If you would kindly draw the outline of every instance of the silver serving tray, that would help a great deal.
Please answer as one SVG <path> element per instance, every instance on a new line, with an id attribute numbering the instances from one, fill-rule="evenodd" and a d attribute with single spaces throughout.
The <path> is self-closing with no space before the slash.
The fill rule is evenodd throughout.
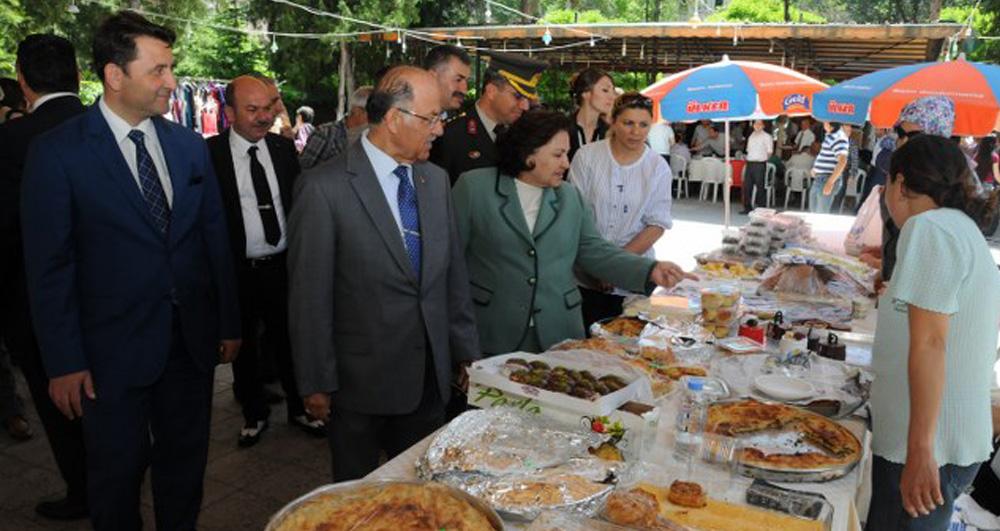
<path id="1" fill-rule="evenodd" d="M 433 482 L 404 479 L 390 479 L 368 480 L 357 480 L 325 485 L 317 488 L 289 503 L 272 516 L 264 531 L 277 531 L 282 522 L 301 505 L 320 495 L 342 492 L 346 493 L 363 487 L 376 486 L 387 486 L 393 484 L 424 485 Z M 503 522 L 497 513 L 487 504 L 482 500 L 450 485 L 434 482 L 438 485 L 446 489 L 448 493 L 457 498 L 466 501 L 484 515 L 496 531 L 501 531 L 505 529 Z"/>

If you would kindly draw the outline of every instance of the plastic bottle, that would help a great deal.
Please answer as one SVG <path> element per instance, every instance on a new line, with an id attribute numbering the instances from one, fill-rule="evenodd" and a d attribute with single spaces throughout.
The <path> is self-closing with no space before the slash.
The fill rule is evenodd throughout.
<path id="1" fill-rule="evenodd" d="M 678 461 L 690 463 L 700 453 L 701 437 L 704 430 L 707 411 L 707 401 L 703 391 L 704 382 L 701 378 L 687 377 L 687 386 L 682 396 L 678 411 L 676 427 L 674 455 Z"/>

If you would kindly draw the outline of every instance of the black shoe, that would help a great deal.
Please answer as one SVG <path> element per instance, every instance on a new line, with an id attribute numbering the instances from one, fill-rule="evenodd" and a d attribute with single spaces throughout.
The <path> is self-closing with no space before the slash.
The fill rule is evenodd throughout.
<path id="1" fill-rule="evenodd" d="M 86 502 L 78 499 L 66 497 L 61 499 L 39 502 L 35 507 L 35 512 L 46 519 L 65 521 L 84 519 L 89 516 Z"/>
<path id="2" fill-rule="evenodd" d="M 260 421 L 247 422 L 241 430 L 238 441 L 238 446 L 244 448 L 250 447 L 258 443 L 263 432 L 267 430 L 268 426 L 268 420 L 258 420 Z"/>
<path id="3" fill-rule="evenodd" d="M 303 414 L 289 418 L 289 423 L 293 426 L 297 427 L 306 433 L 315 437 L 325 437 L 327 434 L 325 423 L 321 420 L 315 419 L 305 414 Z"/>

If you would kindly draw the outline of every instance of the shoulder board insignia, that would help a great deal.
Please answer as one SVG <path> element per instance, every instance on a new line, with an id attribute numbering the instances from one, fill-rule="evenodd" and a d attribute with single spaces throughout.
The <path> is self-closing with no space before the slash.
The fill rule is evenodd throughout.
<path id="1" fill-rule="evenodd" d="M 467 121 L 467 133 L 471 136 L 476 136 L 478 133 L 478 125 L 474 117 L 470 117 Z"/>
<path id="2" fill-rule="evenodd" d="M 467 113 L 463 111 L 463 112 L 448 116 L 444 122 L 446 126 L 466 116 Z"/>
<path id="3" fill-rule="evenodd" d="M 478 159 L 482 156 L 481 155 L 480 151 L 474 150 L 473 150 L 468 153 L 468 157 L 473 160 Z"/>

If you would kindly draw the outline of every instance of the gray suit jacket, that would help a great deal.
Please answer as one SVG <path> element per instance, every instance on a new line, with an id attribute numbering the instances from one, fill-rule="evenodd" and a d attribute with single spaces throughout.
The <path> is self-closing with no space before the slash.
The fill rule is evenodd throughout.
<path id="1" fill-rule="evenodd" d="M 300 391 L 304 395 L 329 391 L 336 406 L 366 414 L 384 415 L 412 413 L 421 401 L 427 346 L 431 347 L 441 399 L 447 404 L 454 363 L 479 359 L 480 354 L 467 273 L 452 206 L 448 175 L 430 162 L 413 164 L 413 177 L 418 199 L 422 246 L 421 278 L 417 281 L 397 225 L 361 142 L 355 142 L 341 156 L 303 172 L 295 185 L 288 235 L 289 299 L 290 336 Z"/>

